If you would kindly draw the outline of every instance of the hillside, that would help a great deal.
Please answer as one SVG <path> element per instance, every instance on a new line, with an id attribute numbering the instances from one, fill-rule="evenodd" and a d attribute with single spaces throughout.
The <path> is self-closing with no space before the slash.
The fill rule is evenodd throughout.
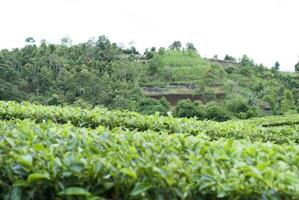
<path id="1" fill-rule="evenodd" d="M 280 114 L 288 112 L 296 112 L 297 105 L 299 80 L 297 73 L 284 73 L 275 68 L 269 69 L 262 65 L 255 64 L 253 60 L 244 56 L 237 61 L 228 55 L 228 60 L 202 58 L 194 46 L 177 47 L 175 42 L 168 49 L 164 48 L 157 50 L 153 47 L 141 54 L 132 46 L 126 49 L 120 48 L 103 35 L 97 39 L 71 46 L 67 41 L 60 45 L 49 44 L 44 41 L 38 45 L 31 41 L 24 48 L 0 51 L 0 100 L 8 100 L 27 101 L 49 105 L 77 105 L 88 108 L 100 106 L 110 109 L 120 109 L 139 112 L 145 114 L 151 114 L 158 112 L 162 115 L 172 114 L 178 117 L 196 117 L 200 119 L 213 119 L 221 121 L 233 118 L 247 118 L 273 114 Z"/>

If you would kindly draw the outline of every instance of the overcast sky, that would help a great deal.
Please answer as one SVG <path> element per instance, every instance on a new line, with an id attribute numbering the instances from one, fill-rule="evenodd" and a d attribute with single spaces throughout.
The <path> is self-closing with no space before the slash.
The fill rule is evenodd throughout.
<path id="1" fill-rule="evenodd" d="M 271 67 L 275 61 L 279 61 L 283 71 L 292 71 L 296 62 L 299 61 L 299 0 L 293 0 L 0 0 L 0 48 L 11 48 L 24 46 L 24 38 L 31 36 L 38 41 L 45 39 L 52 43 L 59 43 L 62 37 L 68 36 L 76 43 L 83 42 L 93 37 L 104 35 L 108 36 L 111 41 L 128 45 L 129 41 L 134 41 L 136 47 L 140 50 L 153 46 L 167 46 L 176 39 L 184 43 L 189 41 L 194 43 L 202 56 L 211 57 L 217 53 L 220 58 L 227 54 L 237 57 L 246 54 L 257 62 Z"/>

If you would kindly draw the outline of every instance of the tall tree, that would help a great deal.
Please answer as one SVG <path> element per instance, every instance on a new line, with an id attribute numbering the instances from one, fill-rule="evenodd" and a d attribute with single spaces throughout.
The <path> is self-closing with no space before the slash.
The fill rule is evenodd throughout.
<path id="1" fill-rule="evenodd" d="M 61 44 L 64 46 L 69 46 L 67 47 L 71 46 L 72 42 L 73 41 L 69 38 L 71 37 L 66 36 L 61 39 Z"/>
<path id="2" fill-rule="evenodd" d="M 246 55 L 243 55 L 241 59 L 241 65 L 245 67 L 248 66 L 246 67 L 251 67 L 255 66 L 255 64 L 253 60 Z"/>
<path id="3" fill-rule="evenodd" d="M 16 71 L 10 66 L 2 64 L 0 64 L 0 86 L 1 84 L 0 91 L 0 99 L 3 100 L 10 100 L 17 99 L 21 96 L 21 92 L 17 89 L 17 85 L 19 84 L 19 75 L 17 71 Z"/>
<path id="4" fill-rule="evenodd" d="M 299 72 L 299 61 L 295 66 L 295 72 Z"/>
<path id="5" fill-rule="evenodd" d="M 226 54 L 224 58 L 225 61 L 229 61 L 236 62 L 236 58 L 233 57 L 227 54 Z"/>
<path id="6" fill-rule="evenodd" d="M 180 50 L 182 46 L 180 41 L 174 41 L 169 47 L 170 50 Z"/>
<path id="7" fill-rule="evenodd" d="M 35 41 L 33 37 L 29 37 L 25 39 L 25 42 L 30 44 L 34 44 L 35 42 Z"/>
<path id="8" fill-rule="evenodd" d="M 188 51 L 197 52 L 197 50 L 194 45 L 193 43 L 189 42 L 186 44 L 186 50 Z"/>
<path id="9" fill-rule="evenodd" d="M 273 70 L 278 71 L 280 67 L 280 63 L 277 61 L 276 61 L 273 66 L 272 69 Z"/>

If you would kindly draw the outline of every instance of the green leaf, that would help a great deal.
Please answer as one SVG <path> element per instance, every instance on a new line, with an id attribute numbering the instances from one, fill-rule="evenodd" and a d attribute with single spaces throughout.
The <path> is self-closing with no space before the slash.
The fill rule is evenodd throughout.
<path id="1" fill-rule="evenodd" d="M 96 196 L 89 196 L 88 195 L 87 200 L 107 200 L 105 198 Z"/>
<path id="2" fill-rule="evenodd" d="M 106 182 L 105 184 L 104 182 L 104 187 L 106 190 L 111 188 L 116 184 L 112 182 Z"/>
<path id="3" fill-rule="evenodd" d="M 130 194 L 132 196 L 137 196 L 142 193 L 146 191 L 152 187 L 151 184 L 147 183 L 137 183 L 133 189 Z"/>
<path id="4" fill-rule="evenodd" d="M 45 172 L 43 173 L 33 173 L 28 176 L 27 180 L 30 184 L 31 183 L 43 180 L 45 179 L 50 180 L 50 176 L 49 173 Z"/>
<path id="5" fill-rule="evenodd" d="M 46 149 L 43 145 L 39 144 L 35 144 L 34 147 L 35 150 L 38 151 L 46 151 Z"/>
<path id="6" fill-rule="evenodd" d="M 137 178 L 137 174 L 136 173 L 133 169 L 129 168 L 122 168 L 121 171 L 123 173 L 134 178 Z"/>
<path id="7" fill-rule="evenodd" d="M 22 200 L 22 189 L 19 187 L 13 187 L 11 191 L 10 200 Z"/>
<path id="8" fill-rule="evenodd" d="M 67 188 L 64 190 L 58 193 L 58 195 L 69 196 L 88 196 L 92 195 L 85 189 L 80 187 L 71 187 Z"/>
<path id="9" fill-rule="evenodd" d="M 32 166 L 32 161 L 33 159 L 31 154 L 25 154 L 27 155 L 22 155 L 17 158 L 18 163 L 27 168 L 31 168 Z"/>
<path id="10" fill-rule="evenodd" d="M 14 180 L 13 186 L 18 186 L 25 187 L 31 185 L 25 180 L 16 180 L 15 182 Z"/>
<path id="11" fill-rule="evenodd" d="M 12 147 L 16 146 L 15 145 L 14 141 L 12 141 L 14 140 L 8 137 L 4 137 L 7 143 Z"/>

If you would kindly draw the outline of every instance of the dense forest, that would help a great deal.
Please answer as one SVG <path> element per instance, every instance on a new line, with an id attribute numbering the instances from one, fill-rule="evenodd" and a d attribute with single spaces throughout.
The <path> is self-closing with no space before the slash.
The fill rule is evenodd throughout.
<path id="1" fill-rule="evenodd" d="M 153 114 L 158 112 L 162 115 L 172 115 L 178 117 L 195 117 L 199 119 L 213 119 L 219 121 L 223 121 L 234 118 L 244 119 L 267 115 L 277 115 L 285 113 L 296 113 L 299 107 L 299 75 L 296 73 L 279 72 L 279 63 L 275 62 L 272 68 L 267 68 L 261 64 L 257 64 L 246 55 L 237 59 L 227 54 L 222 60 L 216 56 L 210 59 L 201 57 L 200 53 L 192 43 L 187 43 L 184 47 L 180 41 L 175 41 L 168 48 L 163 47 L 159 48 L 151 47 L 141 53 L 133 46 L 122 48 L 112 42 L 105 36 L 101 36 L 96 39 L 92 39 L 84 43 L 73 45 L 69 38 L 63 38 L 60 44 L 50 44 L 44 40 L 37 44 L 32 36 L 26 39 L 26 46 L 10 50 L 4 49 L 0 51 L 0 100 L 26 101 L 48 105 L 74 105 L 86 108 L 92 108 L 96 106 L 112 109 L 119 109 L 139 112 L 143 114 Z M 299 71 L 299 63 L 295 67 L 295 71 Z"/>

